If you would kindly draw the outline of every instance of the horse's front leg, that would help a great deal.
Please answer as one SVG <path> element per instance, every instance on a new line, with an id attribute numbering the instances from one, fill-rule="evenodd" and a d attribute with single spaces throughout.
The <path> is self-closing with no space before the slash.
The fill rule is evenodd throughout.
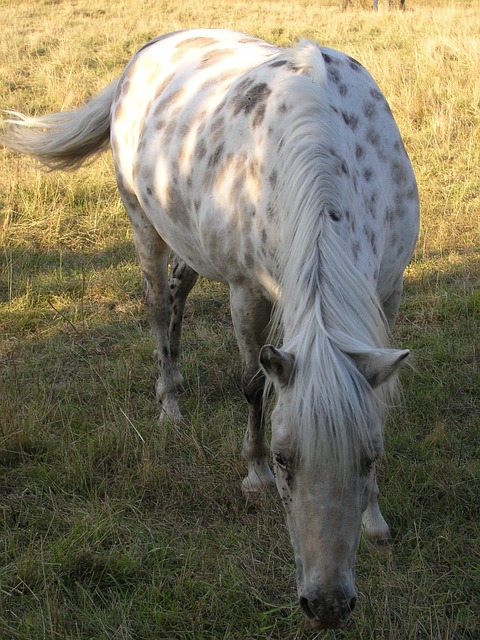
<path id="1" fill-rule="evenodd" d="M 380 511 L 378 501 L 379 490 L 376 480 L 375 465 L 373 465 L 370 478 L 370 497 L 367 507 L 362 516 L 362 521 L 364 529 L 365 538 L 368 544 L 378 549 L 385 549 L 392 545 L 392 541 L 389 528 Z"/>
<path id="2" fill-rule="evenodd" d="M 266 487 L 274 486 L 275 480 L 267 461 L 268 447 L 265 438 L 265 432 L 263 410 L 263 394 L 265 382 L 264 374 L 260 371 L 258 358 L 260 349 L 266 341 L 266 333 L 271 313 L 271 304 L 260 295 L 243 286 L 235 286 L 230 287 L 231 310 L 234 328 L 240 352 L 242 363 L 242 387 L 249 406 L 247 429 L 244 436 L 243 453 L 247 463 L 248 473 L 242 484 L 242 491 L 247 498 L 254 498 Z"/>

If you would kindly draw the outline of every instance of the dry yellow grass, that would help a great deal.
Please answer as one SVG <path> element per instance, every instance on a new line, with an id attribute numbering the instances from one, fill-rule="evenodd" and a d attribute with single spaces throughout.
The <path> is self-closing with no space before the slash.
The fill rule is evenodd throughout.
<path id="1" fill-rule="evenodd" d="M 166 2 L 136 4 L 93 0 L 89 2 L 2 2 L 0 6 L 4 31 L 0 46 L 1 106 L 34 113 L 70 108 L 101 88 L 121 71 L 122 67 L 139 46 L 155 35 L 173 30 L 198 26 L 233 27 L 288 46 L 300 37 L 309 37 L 327 45 L 345 50 L 363 63 L 376 78 L 392 106 L 414 163 L 420 185 L 423 213 L 423 231 L 419 248 L 440 251 L 452 245 L 472 246 L 478 239 L 478 193 L 480 85 L 477 80 L 480 57 L 480 8 L 472 2 L 408 2 L 406 12 L 386 12 L 381 3 L 379 12 L 349 10 L 341 13 L 337 1 L 262 2 L 252 3 L 227 1 L 211 4 L 187 0 L 178 5 Z M 2 191 L 9 194 L 18 168 L 8 162 L 2 174 Z M 91 176 L 98 176 L 99 165 L 91 169 Z"/>

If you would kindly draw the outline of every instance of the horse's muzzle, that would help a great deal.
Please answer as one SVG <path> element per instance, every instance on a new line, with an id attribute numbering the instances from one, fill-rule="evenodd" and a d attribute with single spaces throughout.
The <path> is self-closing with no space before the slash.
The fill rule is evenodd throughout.
<path id="1" fill-rule="evenodd" d="M 309 597 L 300 596 L 300 605 L 310 624 L 314 627 L 320 629 L 334 629 L 344 626 L 350 614 L 354 610 L 357 600 L 356 595 L 349 597 L 343 591 L 311 594 Z"/>

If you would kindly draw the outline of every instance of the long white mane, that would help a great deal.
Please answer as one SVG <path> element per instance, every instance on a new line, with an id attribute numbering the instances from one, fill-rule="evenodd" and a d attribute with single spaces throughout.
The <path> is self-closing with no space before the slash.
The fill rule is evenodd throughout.
<path id="1" fill-rule="evenodd" d="M 302 42 L 292 51 L 293 63 L 305 72 L 290 78 L 292 94 L 299 98 L 285 128 L 279 153 L 281 184 L 276 205 L 283 242 L 278 249 L 278 273 L 281 295 L 274 311 L 273 330 L 282 335 L 284 349 L 295 354 L 294 398 L 291 407 L 291 423 L 298 450 L 303 459 L 310 460 L 321 455 L 327 456 L 341 466 L 347 457 L 371 449 L 369 422 L 379 419 L 384 405 L 384 390 L 374 393 L 365 378 L 361 375 L 349 354 L 379 353 L 388 345 L 387 325 L 373 287 L 356 267 L 341 241 L 329 212 L 340 212 L 345 210 L 340 183 L 332 165 L 331 149 L 341 149 L 345 143 L 340 137 L 339 128 L 330 126 L 327 120 L 329 107 L 325 102 L 325 66 L 319 48 L 312 43 Z"/>

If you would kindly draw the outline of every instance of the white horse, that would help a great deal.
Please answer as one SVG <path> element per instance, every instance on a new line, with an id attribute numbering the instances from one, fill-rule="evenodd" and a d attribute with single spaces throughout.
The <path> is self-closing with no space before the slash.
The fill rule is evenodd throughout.
<path id="1" fill-rule="evenodd" d="M 243 384 L 250 411 L 243 449 L 249 471 L 242 488 L 248 496 L 275 482 L 285 507 L 296 560 L 299 604 L 314 627 L 325 628 L 342 626 L 355 605 L 354 564 L 362 523 L 369 542 L 387 544 L 390 532 L 378 508 L 374 464 L 383 451 L 382 426 L 390 384 L 409 351 L 388 349 L 388 328 L 397 314 L 402 288 L 402 274 L 411 256 L 418 232 L 419 204 L 413 171 L 387 102 L 369 73 L 351 57 L 304 40 L 292 49 L 282 49 L 255 38 L 226 30 L 193 30 L 165 35 L 147 44 L 134 56 L 119 79 L 78 110 L 35 118 L 12 114 L 2 142 L 15 151 L 34 155 L 48 168 L 73 169 L 111 143 L 119 191 L 131 220 L 138 259 L 145 275 L 147 306 L 156 343 L 159 371 L 156 392 L 162 411 L 179 421 L 178 394 L 182 381 L 177 364 L 183 307 L 198 274 L 229 284 L 234 327 L 243 365 Z M 269 467 L 262 414 L 265 376 L 276 394 L 271 441 L 275 479 Z M 172 250 L 176 255 L 168 277 L 168 261 Z M 281 339 L 281 349 L 265 343 Z"/>

